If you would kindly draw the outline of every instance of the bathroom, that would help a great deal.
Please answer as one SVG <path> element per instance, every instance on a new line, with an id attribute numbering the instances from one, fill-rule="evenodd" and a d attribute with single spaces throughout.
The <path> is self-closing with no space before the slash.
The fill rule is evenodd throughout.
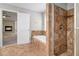
<path id="1" fill-rule="evenodd" d="M 4 22 L 2 18 L 2 16 L 0 16 L 1 18 L 0 23 L 1 21 L 0 25 L 0 27 L 1 25 L 0 30 L 1 35 L 0 40 L 1 38 L 0 43 L 0 47 L 1 47 L 0 49 L 1 55 L 47 55 L 45 56 L 49 55 L 54 56 L 66 55 L 70 55 L 70 56 L 74 55 L 74 28 L 73 24 L 74 26 L 74 4 L 72 3 L 46 3 L 48 4 L 44 3 L 28 3 L 30 4 L 26 3 L 20 4 L 16 3 L 12 4 L 7 4 L 3 3 L 5 4 L 0 4 L 0 8 L 3 8 L 0 10 L 0 14 L 3 15 L 1 11 L 6 12 L 4 11 L 15 14 L 16 18 L 15 23 L 16 27 L 15 25 L 15 33 L 17 34 L 13 35 L 16 37 L 15 42 L 15 43 L 3 44 L 5 42 L 3 41 L 4 35 L 3 30 Z M 9 30 L 11 30 L 11 26 L 10 25 Z M 13 51 L 14 51 L 14 53 L 10 52 Z M 26 7 L 23 6 L 26 5 Z M 11 37 L 10 35 L 9 37 Z M 25 20 L 26 19 L 28 20 Z M 28 47 L 29 46 L 31 47 Z M 19 51 L 21 52 L 18 52 Z M 24 52 L 25 51 L 27 52 Z"/>
<path id="2" fill-rule="evenodd" d="M 20 4 L 23 5 L 23 6 L 19 6 L 21 5 L 16 3 L 12 4 L 10 4 L 6 3 L 8 4 L 2 3 L 4 4 L 0 4 L 0 8 L 2 8 L 0 12 L 1 12 L 0 14 L 2 15 L 1 18 L 1 24 L 0 22 L 1 26 L 1 31 L 0 29 L 1 34 L 0 32 L 1 35 L 0 40 L 1 38 L 0 43 L 1 55 L 11 55 L 11 51 L 10 53 L 11 49 L 13 48 L 10 48 L 14 46 L 13 51 L 15 50 L 16 52 L 15 51 L 12 55 L 16 54 L 17 55 L 21 55 L 19 54 L 18 53 L 18 52 L 16 46 L 23 45 L 23 46 L 26 45 L 27 47 L 28 43 L 31 47 L 32 44 L 33 46 L 34 44 L 33 49 L 37 48 L 36 52 L 37 50 L 38 52 L 38 50 L 41 46 L 42 45 L 36 43 L 41 43 L 45 48 L 46 40 L 46 36 L 45 32 L 46 30 L 45 26 L 46 28 L 44 17 L 45 19 L 44 14 L 45 16 L 45 4 L 39 3 L 41 4 L 36 3 L 38 4 L 31 4 L 31 3 L 29 4 Z M 26 5 L 26 8 L 22 8 L 24 5 Z M 30 50 L 29 52 L 30 56 L 32 54 Z M 22 48 L 25 49 L 25 48 L 28 49 L 30 48 L 26 47 Z M 38 53 L 37 55 L 42 55 Z M 10 49 L 10 50 L 7 50 L 7 48 Z M 22 47 L 18 48 L 18 49 L 22 49 L 20 48 Z M 21 51 L 23 52 L 25 50 Z M 8 53 L 5 53 L 6 51 Z M 44 49 L 43 47 L 42 49 Z M 3 52 L 4 50 L 5 52 Z M 31 48 L 32 50 L 32 47 Z"/>

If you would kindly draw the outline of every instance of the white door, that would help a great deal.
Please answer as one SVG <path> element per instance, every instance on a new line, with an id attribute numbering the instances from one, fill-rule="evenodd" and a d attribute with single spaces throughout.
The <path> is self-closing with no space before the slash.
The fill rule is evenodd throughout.
<path id="1" fill-rule="evenodd" d="M 30 32 L 30 15 L 28 14 L 22 13 L 18 13 L 18 14 L 17 18 L 18 16 L 17 22 L 17 43 L 20 44 L 30 43 L 31 39 L 30 35 L 31 37 Z"/>
<path id="2" fill-rule="evenodd" d="M 3 42 L 2 38 L 3 40 L 2 35 L 3 35 L 2 32 L 3 34 L 2 29 L 3 28 L 2 21 L 2 10 L 0 10 L 0 47 L 2 47 L 2 42 Z"/>

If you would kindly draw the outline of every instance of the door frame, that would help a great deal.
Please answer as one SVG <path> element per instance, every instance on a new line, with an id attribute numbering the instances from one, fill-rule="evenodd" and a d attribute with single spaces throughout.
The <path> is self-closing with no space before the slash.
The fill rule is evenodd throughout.
<path id="1" fill-rule="evenodd" d="M 18 11 L 15 11 L 10 9 L 0 8 L 0 9 L 3 12 L 3 11 L 9 11 L 9 12 L 13 12 L 17 14 L 18 13 Z M 2 46 L 1 47 L 3 47 L 3 19 L 2 19 Z M 17 36 L 17 33 L 16 36 Z M 18 23 L 16 22 L 16 23 Z M 2 14 L 3 15 L 3 14 Z M 2 17 L 1 17 L 2 18 Z M 17 20 L 16 20 L 17 21 Z"/>

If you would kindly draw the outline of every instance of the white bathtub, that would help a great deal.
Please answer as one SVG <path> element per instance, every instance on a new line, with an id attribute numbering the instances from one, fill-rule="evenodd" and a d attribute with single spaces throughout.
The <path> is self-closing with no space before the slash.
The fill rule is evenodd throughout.
<path id="1" fill-rule="evenodd" d="M 44 35 L 37 35 L 32 37 L 35 38 L 44 43 L 46 43 L 46 36 Z"/>

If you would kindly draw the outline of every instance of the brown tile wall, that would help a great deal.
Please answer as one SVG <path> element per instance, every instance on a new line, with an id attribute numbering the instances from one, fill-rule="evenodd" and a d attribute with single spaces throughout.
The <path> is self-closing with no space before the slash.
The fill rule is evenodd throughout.
<path id="1" fill-rule="evenodd" d="M 44 31 L 32 31 L 32 36 L 37 35 L 46 35 L 46 32 Z"/>
<path id="2" fill-rule="evenodd" d="M 68 16 L 67 19 L 67 46 L 68 50 L 67 48 L 67 53 L 69 56 L 74 55 L 74 9 L 70 9 L 69 11 L 68 9 L 67 16 Z"/>
<path id="3" fill-rule="evenodd" d="M 47 30 L 47 34 L 46 32 L 48 39 L 48 43 L 49 49 L 48 52 L 49 50 L 49 55 L 65 55 L 69 56 L 74 55 L 74 9 L 69 10 L 65 10 L 55 5 L 52 6 L 52 4 L 48 4 L 47 13 L 47 25 L 48 23 Z M 52 23 L 53 24 L 54 24 L 54 28 L 53 27 Z M 52 37 L 53 35 L 54 34 L 54 37 Z M 53 22 L 54 19 L 54 23 Z M 54 29 L 54 32 L 53 31 Z"/>
<path id="4" fill-rule="evenodd" d="M 46 18 L 47 22 L 46 20 L 47 26 L 46 25 L 47 29 L 46 31 L 47 39 L 47 45 L 48 55 L 52 55 L 50 56 L 54 55 L 54 44 L 53 46 L 54 41 L 52 40 L 54 40 L 53 35 L 54 37 L 53 33 L 54 35 L 53 27 L 54 29 L 54 4 L 53 6 L 50 2 L 48 5 L 47 3 L 46 9 L 47 7 L 46 12 Z"/>
<path id="5" fill-rule="evenodd" d="M 54 53 L 55 55 L 59 55 L 67 51 L 67 21 L 66 14 L 66 10 L 63 9 L 55 5 L 54 8 L 54 20 L 55 18 L 54 23 Z"/>

